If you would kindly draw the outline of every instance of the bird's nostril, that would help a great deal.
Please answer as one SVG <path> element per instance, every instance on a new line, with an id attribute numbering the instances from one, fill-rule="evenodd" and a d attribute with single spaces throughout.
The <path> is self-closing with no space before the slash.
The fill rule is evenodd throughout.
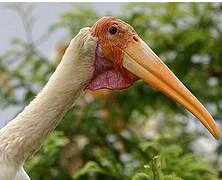
<path id="1" fill-rule="evenodd" d="M 139 41 L 138 37 L 134 36 L 133 35 L 133 39 L 137 42 Z"/>

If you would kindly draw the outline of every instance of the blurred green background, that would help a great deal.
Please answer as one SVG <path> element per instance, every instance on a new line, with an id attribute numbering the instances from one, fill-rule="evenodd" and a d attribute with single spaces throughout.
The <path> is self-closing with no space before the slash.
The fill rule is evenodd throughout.
<path id="1" fill-rule="evenodd" d="M 215 141 L 211 135 L 203 128 L 199 121 L 183 108 L 172 100 L 146 84 L 142 81 L 138 81 L 131 88 L 121 91 L 100 90 L 93 92 L 88 91 L 80 97 L 75 106 L 70 109 L 54 132 L 49 136 L 39 152 L 32 157 L 25 165 L 25 169 L 33 180 L 69 180 L 74 179 L 89 180 L 100 179 L 109 180 L 114 179 L 153 180 L 213 180 L 222 179 L 222 145 L 221 141 Z M 221 128 L 222 112 L 222 3 L 126 3 L 122 8 L 119 18 L 132 25 L 139 35 L 169 67 L 176 75 L 204 105 L 209 110 L 219 126 Z M 66 29 L 65 37 L 70 40 L 84 27 L 93 25 L 101 16 L 97 10 L 89 4 L 70 4 L 71 9 L 63 12 L 59 15 L 59 21 L 50 26 L 43 38 L 37 41 L 32 39 L 32 28 L 35 24 L 35 18 L 33 14 L 34 4 L 11 4 L 6 7 L 17 13 L 22 19 L 27 37 L 23 38 L 17 37 L 11 40 L 12 48 L 0 55 L 0 100 L 1 109 L 14 105 L 27 105 L 45 84 L 61 59 L 68 44 L 61 39 L 56 39 L 58 45 L 53 58 L 44 56 L 38 49 L 38 44 L 47 41 L 47 35 L 52 34 L 59 29 Z M 112 10 L 107 15 L 112 16 Z"/>

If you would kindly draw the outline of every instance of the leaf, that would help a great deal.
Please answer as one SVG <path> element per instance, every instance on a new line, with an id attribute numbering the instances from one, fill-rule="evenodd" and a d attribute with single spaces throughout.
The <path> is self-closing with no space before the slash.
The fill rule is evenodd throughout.
<path id="1" fill-rule="evenodd" d="M 163 178 L 163 180 L 184 180 L 182 178 L 178 177 L 175 175 L 165 175 Z"/>
<path id="2" fill-rule="evenodd" d="M 132 180 L 142 180 L 143 179 L 152 180 L 152 178 L 148 175 L 144 173 L 136 173 L 132 178 Z"/>
<path id="3" fill-rule="evenodd" d="M 85 175 L 91 172 L 94 172 L 102 174 L 106 174 L 106 171 L 101 168 L 96 162 L 92 161 L 88 161 L 85 166 L 84 166 L 76 172 L 74 176 L 73 175 L 73 179 L 77 179 L 81 176 Z"/>

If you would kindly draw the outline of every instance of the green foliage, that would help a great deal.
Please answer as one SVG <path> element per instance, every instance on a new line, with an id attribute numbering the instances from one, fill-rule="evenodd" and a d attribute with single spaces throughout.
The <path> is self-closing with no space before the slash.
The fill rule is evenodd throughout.
<path id="1" fill-rule="evenodd" d="M 106 174 L 105 172 L 96 162 L 92 161 L 88 161 L 84 166 L 84 167 L 79 170 L 78 171 L 74 176 L 73 179 L 77 179 L 81 176 L 87 174 L 89 172 L 94 172 L 102 174 Z"/>
<path id="2" fill-rule="evenodd" d="M 122 164 L 118 163 L 118 160 L 110 158 L 111 157 L 115 158 L 110 153 L 108 157 L 102 153 L 96 158 L 97 162 L 91 161 L 87 163 L 75 174 L 74 179 L 79 179 L 81 175 L 85 177 L 81 179 L 86 179 L 87 176 L 85 175 L 92 173 L 102 174 L 108 177 L 112 177 L 114 179 L 134 179 L 134 180 L 143 178 L 152 180 L 153 179 L 159 180 L 166 179 L 191 179 L 195 180 L 202 179 L 212 179 L 217 174 L 213 170 L 205 165 L 205 162 L 199 160 L 196 155 L 191 153 L 183 154 L 183 151 L 180 146 L 175 145 L 171 145 L 168 147 L 163 147 L 159 144 L 155 144 L 148 142 L 146 142 L 139 145 L 143 157 L 140 159 L 137 157 L 131 156 L 132 159 L 127 162 Z M 135 162 L 139 162 L 136 168 L 135 166 Z M 147 162 L 149 164 L 143 164 Z"/>
<path id="3" fill-rule="evenodd" d="M 218 160 L 222 151 L 222 144 L 218 146 L 214 159 L 207 159 L 201 154 L 197 154 L 190 145 L 200 138 L 206 136 L 199 124 L 195 124 L 195 131 L 189 129 L 190 123 L 186 123 L 188 119 L 195 119 L 180 106 L 170 99 L 141 81 L 137 81 L 132 88 L 122 91 L 104 91 L 97 95 L 90 93 L 85 94 L 65 116 L 54 133 L 50 135 L 40 150 L 25 166 L 32 179 L 36 180 L 53 179 L 71 179 L 104 179 L 109 180 L 113 179 L 154 180 L 213 180 L 220 179 L 219 174 L 220 168 Z M 131 24 L 140 36 L 170 68 L 176 75 L 211 112 L 216 120 L 222 120 L 222 77 L 222 50 L 222 34 L 221 23 L 222 4 L 208 3 L 130 3 L 125 6 L 120 18 Z M 44 85 L 55 68 L 54 63 L 41 55 L 37 49 L 38 43 L 32 40 L 30 24 L 34 24 L 29 5 L 22 6 L 12 6 L 23 19 L 27 33 L 27 40 L 16 38 L 12 40 L 13 49 L 0 56 L 0 84 L 4 87 L 0 89 L 1 105 L 7 106 L 13 104 L 27 104 Z M 67 38 L 72 38 L 84 27 L 93 25 L 101 16 L 91 7 L 73 5 L 73 9 L 61 14 L 60 21 L 53 25 L 47 33 L 51 33 L 58 28 L 64 28 L 68 30 Z M 16 95 L 20 90 L 23 94 L 18 99 Z M 29 12 L 24 18 L 24 12 Z"/>
<path id="4" fill-rule="evenodd" d="M 51 178 L 55 178 L 59 176 L 61 178 L 68 178 L 65 171 L 63 173 L 63 169 L 59 169 L 60 163 L 60 149 L 66 145 L 69 141 L 64 135 L 63 132 L 59 131 L 55 131 L 50 135 L 44 143 L 42 148 L 41 149 L 31 160 L 27 162 L 26 167 L 26 169 L 29 175 L 34 178 L 37 179 L 47 180 Z M 35 169 L 35 171 L 32 170 Z"/>
<path id="5" fill-rule="evenodd" d="M 60 21 L 53 25 L 51 28 L 52 29 L 63 27 L 68 29 L 71 36 L 70 38 L 72 38 L 74 34 L 76 34 L 78 33 L 80 28 L 85 27 L 91 27 L 99 17 L 97 13 L 96 14 L 92 7 L 93 6 L 88 5 L 88 8 L 83 7 L 85 6 L 77 5 L 73 5 L 73 9 L 72 11 L 64 12 L 60 14 Z"/>

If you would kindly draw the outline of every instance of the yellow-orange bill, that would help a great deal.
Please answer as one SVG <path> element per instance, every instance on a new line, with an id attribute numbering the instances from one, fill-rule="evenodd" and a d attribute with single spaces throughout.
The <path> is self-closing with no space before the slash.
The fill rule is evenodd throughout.
<path id="1" fill-rule="evenodd" d="M 183 106 L 193 114 L 194 114 L 216 139 L 219 139 L 220 135 L 218 128 L 215 122 L 212 117 L 209 113 L 205 108 L 179 80 L 170 70 L 160 59 L 149 47 L 146 43 L 140 39 L 136 42 L 130 42 L 124 50 L 124 54 L 123 65 L 126 69 L 135 75 L 140 78 L 153 87 L 170 97 Z"/>

